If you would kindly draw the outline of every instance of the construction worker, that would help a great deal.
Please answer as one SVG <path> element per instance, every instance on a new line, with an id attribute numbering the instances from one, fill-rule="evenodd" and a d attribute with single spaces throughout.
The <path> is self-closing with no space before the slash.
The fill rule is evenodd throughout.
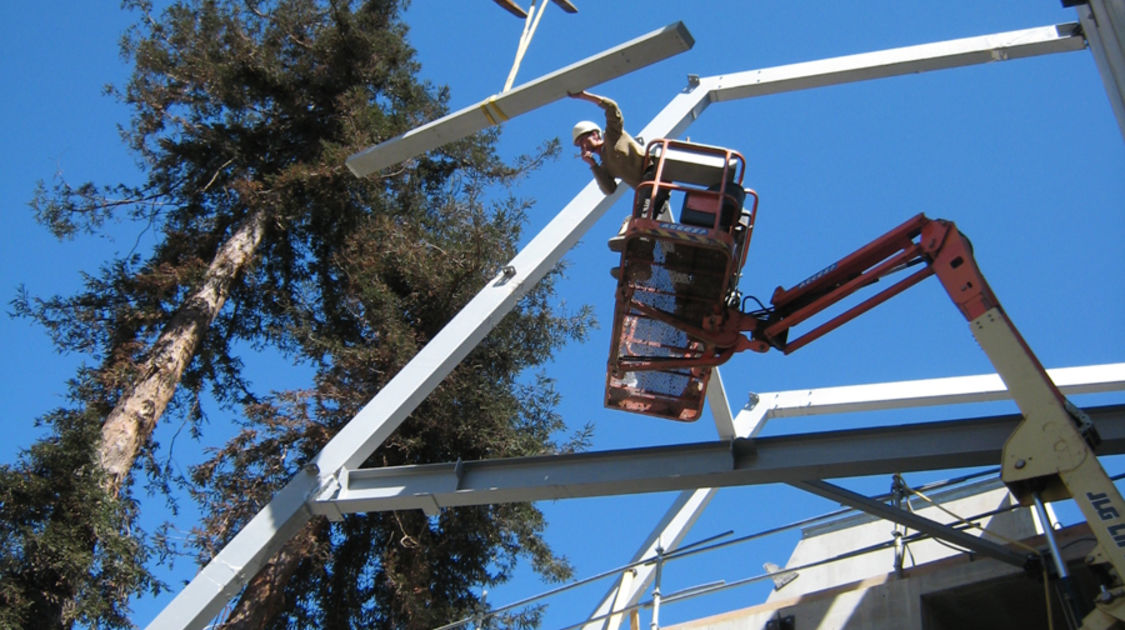
<path id="1" fill-rule="evenodd" d="M 644 167 L 644 149 L 632 136 L 624 132 L 623 115 L 617 103 L 609 98 L 582 91 L 569 94 L 575 98 L 588 101 L 598 105 L 605 111 L 605 132 L 593 121 L 581 121 L 574 126 L 572 134 L 574 143 L 581 151 L 581 159 L 588 164 L 601 190 L 607 195 L 615 192 L 617 186 L 616 179 L 620 179 L 633 189 L 640 183 Z"/>
<path id="2" fill-rule="evenodd" d="M 646 162 L 643 147 L 634 137 L 624 131 L 623 115 L 618 105 L 613 99 L 583 91 L 575 93 L 568 93 L 571 97 L 591 102 L 601 107 L 605 112 L 605 133 L 596 123 L 588 120 L 577 122 L 572 131 L 572 140 L 581 152 L 581 159 L 588 164 L 600 189 L 607 195 L 617 191 L 617 178 L 634 190 L 643 180 L 651 178 L 651 174 L 645 172 Z M 617 253 L 622 250 L 628 218 L 617 235 L 609 240 L 609 248 Z M 660 220 L 671 220 L 667 206 L 667 193 L 662 191 L 658 203 Z"/>

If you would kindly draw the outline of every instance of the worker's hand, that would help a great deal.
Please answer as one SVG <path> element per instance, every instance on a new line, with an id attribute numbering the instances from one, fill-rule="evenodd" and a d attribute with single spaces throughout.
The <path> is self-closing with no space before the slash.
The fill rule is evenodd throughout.
<path id="1" fill-rule="evenodd" d="M 595 159 L 593 151 L 589 150 L 583 150 L 581 154 L 581 159 L 585 162 L 591 166 L 597 166 L 597 162 Z"/>
<path id="2" fill-rule="evenodd" d="M 588 92 L 584 90 L 577 92 L 567 91 L 568 96 L 581 100 L 584 100 L 596 103 L 600 103 L 601 98 Z"/>

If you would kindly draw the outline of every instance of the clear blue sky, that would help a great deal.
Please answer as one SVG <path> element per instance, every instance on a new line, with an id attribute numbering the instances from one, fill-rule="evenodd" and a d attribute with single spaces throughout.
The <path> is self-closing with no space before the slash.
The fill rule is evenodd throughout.
<path id="1" fill-rule="evenodd" d="M 1046 367 L 1118 362 L 1125 358 L 1125 253 L 1125 148 L 1090 53 L 1083 51 L 712 105 L 687 133 L 693 140 L 740 149 L 751 164 L 747 181 L 763 201 L 741 289 L 766 301 L 776 285 L 790 286 L 918 212 L 953 220 L 971 238 L 981 267 L 1009 313 Z M 110 7 L 51 0 L 30 5 L 0 5 L 3 84 L 3 227 L 0 236 L 0 292 L 7 303 L 21 282 L 36 296 L 71 291 L 108 256 L 145 243 L 135 226 L 119 225 L 112 236 L 57 242 L 34 223 L 27 205 L 36 181 L 61 173 L 71 181 L 135 181 L 138 174 L 115 129 L 128 123 L 128 110 L 101 94 L 103 84 L 124 82 L 129 73 L 117 54 L 117 39 L 131 18 Z M 575 0 L 577 16 L 550 6 L 520 70 L 518 84 L 672 22 L 682 19 L 697 40 L 693 50 L 595 89 L 620 101 L 630 130 L 640 130 L 686 83 L 687 73 L 708 76 L 848 54 L 1072 21 L 1077 17 L 1057 0 L 1001 0 L 990 2 L 745 3 Z M 749 393 L 991 372 L 991 367 L 937 283 L 932 280 L 794 355 L 739 355 L 721 370 L 735 412 Z M 569 305 L 593 304 L 603 325 L 586 344 L 565 348 L 552 368 L 564 397 L 562 409 L 570 424 L 596 423 L 596 450 L 711 440 L 716 436 L 709 418 L 687 425 L 604 410 L 600 403 L 613 302 L 612 255 L 604 246 L 626 210 L 622 203 L 608 213 L 567 257 L 570 277 L 559 288 Z M 449 86 L 454 110 L 477 102 L 503 87 L 523 24 L 486 0 L 415 2 L 406 16 L 426 79 Z M 624 563 L 675 497 L 663 494 L 545 503 L 551 543 L 571 559 L 580 578 Z M 65 383 L 82 357 L 58 356 L 43 332 L 24 320 L 0 319 L 6 439 L 0 450 L 0 461 L 9 462 L 38 435 L 33 419 L 64 402 Z M 590 178 L 567 141 L 574 120 L 599 116 L 590 104 L 566 100 L 505 123 L 502 151 L 510 155 L 530 151 L 550 136 L 564 138 L 563 156 L 526 182 L 519 192 L 538 200 L 526 238 L 538 231 Z M 687 539 L 693 541 L 728 530 L 747 534 L 831 510 L 836 506 L 786 487 L 724 489 Z M 764 561 L 784 564 L 796 539 L 793 533 L 668 569 L 665 590 L 758 574 Z M 761 602 L 764 585 L 665 608 L 661 620 L 670 623 Z M 773 422 L 767 430 L 778 434 L 937 417 L 920 411 L 903 414 Z M 201 442 L 178 436 L 171 458 L 185 468 L 229 435 L 229 416 L 215 407 Z M 303 385 L 305 374 L 267 359 L 250 357 L 255 385 L 263 391 Z M 604 583 L 555 602 L 543 627 L 575 623 L 596 604 Z M 499 605 L 548 588 L 522 572 L 515 583 L 488 596 Z M 145 625 L 171 595 L 135 605 L 135 623 Z M 174 588 L 196 572 L 190 560 L 180 560 L 165 578 Z M 883 492 L 890 478 L 841 481 L 862 492 Z M 151 523 L 168 516 L 158 497 L 144 504 Z M 176 521 L 185 531 L 194 525 L 192 509 Z M 159 436 L 166 448 L 173 440 L 173 425 Z M 940 479 L 951 473 L 935 472 L 910 479 Z"/>

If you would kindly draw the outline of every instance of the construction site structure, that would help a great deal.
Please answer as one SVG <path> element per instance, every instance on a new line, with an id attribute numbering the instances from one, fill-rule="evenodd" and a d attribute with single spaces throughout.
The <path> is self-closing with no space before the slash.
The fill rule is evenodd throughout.
<path id="1" fill-rule="evenodd" d="M 1120 498 L 1102 483 L 1104 475 L 1088 443 L 1094 434 L 1061 397 L 1059 385 L 1036 362 L 997 306 L 987 305 L 989 291 L 959 303 L 1005 383 L 999 389 L 1011 392 L 1021 407 L 1020 425 L 1050 430 L 1062 442 L 1044 458 L 1042 440 L 1017 430 L 1001 451 L 995 440 L 1011 433 L 1011 424 L 923 427 L 934 432 L 922 440 L 914 426 L 900 434 L 891 429 L 827 438 L 818 448 L 814 437 L 755 438 L 755 420 L 733 416 L 717 371 L 707 380 L 706 395 L 720 438 L 714 443 L 542 458 L 518 462 L 455 462 L 400 469 L 361 469 L 361 465 L 469 351 L 621 196 L 621 191 L 604 197 L 592 181 L 441 331 L 226 545 L 152 622 L 150 628 L 204 628 L 287 539 L 313 517 L 343 518 L 346 513 L 371 510 L 422 509 L 431 514 L 456 505 L 681 489 L 681 495 L 637 553 L 638 558 L 678 545 L 717 487 L 778 481 L 960 540 L 980 552 L 1013 559 L 1011 549 L 907 515 L 828 483 L 825 478 L 1003 461 L 1004 480 L 1022 501 L 1036 503 L 1075 493 L 1100 543 L 1094 564 L 1119 567 Z M 958 66 L 1090 48 L 1097 62 L 1125 136 L 1125 63 L 1121 54 L 1125 11 L 1121 0 L 1091 0 L 1075 7 L 1080 23 L 1055 25 L 712 77 L 694 77 L 640 133 L 647 138 L 677 138 L 711 103 Z M 616 606 L 633 606 L 655 577 L 650 571 L 638 571 L 628 580 L 622 577 L 590 615 L 590 627 L 603 627 Z M 774 346 L 782 339 L 770 331 L 777 322 L 751 315 L 738 320 L 738 338 Z M 1109 438 L 1121 421 L 1121 409 L 1110 411 L 1104 427 L 1095 419 L 1105 452 L 1119 452 L 1125 443 Z M 1120 619 L 1120 593 L 1109 589 L 1094 614 Z M 957 239 L 952 224 L 927 220 L 919 228 Z M 581 62 L 568 73 L 578 85 L 565 85 L 565 91 L 583 89 Z M 872 445 L 880 439 L 896 440 L 894 449 Z M 958 302 L 959 287 L 946 287 Z"/>

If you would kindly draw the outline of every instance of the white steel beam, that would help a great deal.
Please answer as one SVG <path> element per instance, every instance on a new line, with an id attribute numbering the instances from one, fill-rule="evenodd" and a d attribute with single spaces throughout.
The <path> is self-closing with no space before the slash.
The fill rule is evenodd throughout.
<path id="1" fill-rule="evenodd" d="M 804 434 L 576 454 L 351 470 L 343 486 L 330 496 L 314 502 L 309 507 L 314 513 L 327 514 L 419 509 L 430 511 L 451 507 L 777 483 L 904 472 L 998 465 L 1004 444 L 1023 416 L 1011 415 Z M 1086 409 L 1102 438 L 1099 455 L 1125 453 L 1125 405 Z"/>
<path id="2" fill-rule="evenodd" d="M 1101 76 L 1121 133 L 1125 137 L 1125 0 L 1089 0 L 1087 3 L 1077 6 L 1080 22 Z"/>
<path id="3" fill-rule="evenodd" d="M 716 428 L 719 439 L 731 439 L 738 437 L 735 428 L 734 419 L 718 368 L 716 367 L 709 382 L 706 394 L 709 406 Z"/>
<path id="4" fill-rule="evenodd" d="M 636 70 L 691 48 L 695 41 L 681 21 L 677 22 L 506 91 L 352 155 L 345 161 L 348 167 L 357 177 L 363 177 L 477 132 L 565 97 L 568 92 L 577 92 Z"/>
<path id="5" fill-rule="evenodd" d="M 714 101 L 725 101 L 866 80 L 1059 52 L 1079 50 L 1086 46 L 1075 22 L 885 50 L 767 68 L 714 77 L 720 84 L 714 95 Z"/>
<path id="6" fill-rule="evenodd" d="M 752 395 L 755 401 L 737 415 L 734 421 L 738 437 L 752 437 L 758 434 L 768 420 L 772 418 L 887 410 L 940 405 L 985 402 L 1010 399 L 1009 392 L 998 374 L 990 374 L 811 389 L 792 390 Z M 1125 390 L 1125 362 L 1047 370 L 1048 375 L 1064 395 L 1072 395 Z"/>

